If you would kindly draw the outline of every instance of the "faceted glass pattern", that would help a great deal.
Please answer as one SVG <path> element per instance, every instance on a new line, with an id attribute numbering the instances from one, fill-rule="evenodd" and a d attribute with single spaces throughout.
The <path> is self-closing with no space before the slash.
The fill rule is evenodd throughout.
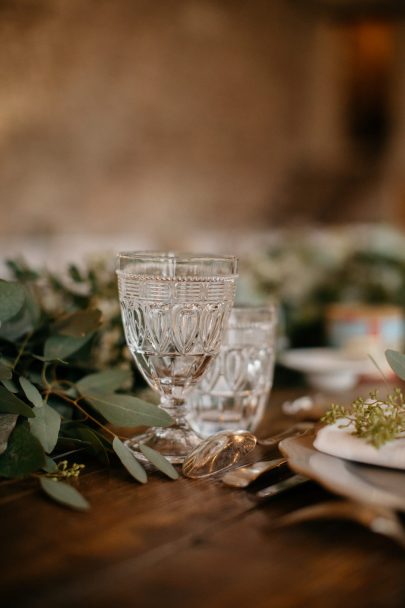
<path id="1" fill-rule="evenodd" d="M 234 300 L 236 274 L 236 259 L 229 257 L 190 256 L 170 254 L 132 253 L 120 255 L 120 267 L 117 272 L 122 316 L 127 343 L 139 369 L 150 386 L 161 394 L 161 404 L 175 419 L 175 425 L 167 429 L 156 429 L 129 442 L 135 449 L 140 441 L 160 451 L 173 462 L 182 462 L 184 455 L 197 445 L 200 439 L 190 428 L 184 417 L 184 396 L 202 377 L 211 361 L 219 351 L 223 334 Z"/>
<path id="2" fill-rule="evenodd" d="M 198 385 L 189 397 L 190 411 L 189 419 L 193 428 L 204 438 L 220 431 L 243 429 L 251 431 L 256 429 L 264 413 L 273 381 L 275 326 L 275 311 L 273 306 L 260 308 L 250 307 L 233 308 L 220 353 Z"/>

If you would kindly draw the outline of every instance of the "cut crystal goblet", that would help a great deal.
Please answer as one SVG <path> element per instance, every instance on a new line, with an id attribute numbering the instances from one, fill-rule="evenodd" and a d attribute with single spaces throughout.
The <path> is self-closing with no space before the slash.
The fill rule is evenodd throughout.
<path id="1" fill-rule="evenodd" d="M 140 371 L 150 386 L 160 393 L 160 406 L 172 416 L 175 424 L 166 428 L 152 428 L 145 433 L 128 440 L 129 447 L 138 453 L 140 443 L 157 450 L 173 463 L 182 463 L 185 456 L 202 440 L 187 423 L 185 398 L 189 392 L 202 377 L 213 358 L 218 354 L 229 315 L 233 305 L 237 272 L 237 258 L 230 256 L 212 256 L 151 252 L 123 252 L 118 255 L 118 274 L 119 295 L 126 341 Z"/>

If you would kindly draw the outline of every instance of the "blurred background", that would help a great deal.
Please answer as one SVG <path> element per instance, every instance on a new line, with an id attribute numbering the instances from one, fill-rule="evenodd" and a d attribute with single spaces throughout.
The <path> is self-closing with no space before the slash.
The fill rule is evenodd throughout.
<path id="1" fill-rule="evenodd" d="M 284 303 L 292 344 L 319 342 L 320 307 L 342 301 L 402 307 L 405 300 L 405 9 L 403 0 L 154 0 L 0 0 L 0 197 L 2 208 L 0 259 L 23 255 L 29 264 L 50 266 L 59 271 L 65 263 L 82 261 L 89 252 L 150 248 L 234 252 L 242 256 L 244 273 L 241 289 L 245 299 L 256 300 L 275 294 Z"/>
<path id="2" fill-rule="evenodd" d="M 2 0 L 0 4 L 0 194 L 3 210 L 0 228 L 2 237 L 44 238 L 79 234 L 100 239 L 127 233 L 133 246 L 193 247 L 193 236 L 216 231 L 243 233 L 300 223 L 387 222 L 405 225 L 405 8 L 402 0 L 232 0 Z"/>

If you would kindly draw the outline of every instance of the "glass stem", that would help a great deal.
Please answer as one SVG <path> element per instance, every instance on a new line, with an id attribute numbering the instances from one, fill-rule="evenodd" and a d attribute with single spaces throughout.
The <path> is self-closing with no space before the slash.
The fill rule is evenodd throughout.
<path id="1" fill-rule="evenodd" d="M 186 403 L 184 399 L 176 399 L 172 397 L 165 397 L 167 396 L 161 398 L 161 406 L 174 420 L 174 425 L 172 426 L 181 427 L 188 426 L 185 418 L 186 414 Z"/>

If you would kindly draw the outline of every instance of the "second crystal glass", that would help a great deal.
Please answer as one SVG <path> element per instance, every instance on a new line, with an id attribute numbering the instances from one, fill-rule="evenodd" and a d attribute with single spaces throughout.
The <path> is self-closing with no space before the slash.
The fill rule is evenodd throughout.
<path id="1" fill-rule="evenodd" d="M 128 441 L 129 446 L 135 450 L 141 442 L 157 450 L 174 463 L 181 463 L 185 455 L 199 443 L 200 438 L 190 427 L 185 418 L 185 397 L 203 375 L 209 364 L 219 351 L 225 327 L 233 304 L 237 274 L 237 259 L 230 256 L 217 257 L 155 252 L 124 252 L 119 254 L 117 271 L 121 309 L 127 343 L 139 369 L 150 386 L 161 394 L 161 406 L 176 420 L 173 426 L 166 428 L 155 428 Z"/>

